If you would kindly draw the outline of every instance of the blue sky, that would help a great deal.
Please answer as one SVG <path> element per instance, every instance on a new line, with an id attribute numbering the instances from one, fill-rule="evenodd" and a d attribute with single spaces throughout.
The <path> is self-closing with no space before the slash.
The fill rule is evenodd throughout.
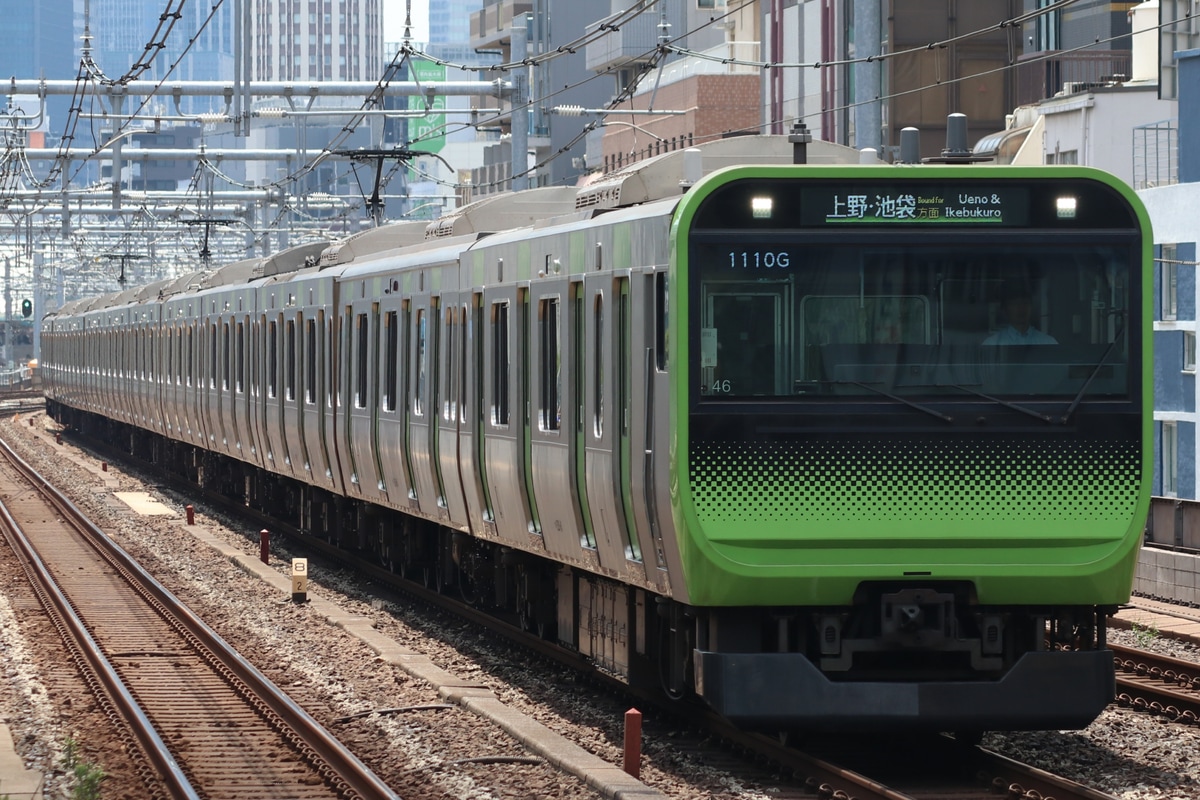
<path id="1" fill-rule="evenodd" d="M 404 25 L 406 14 L 406 0 L 382 0 L 384 42 L 399 42 L 403 39 Z M 412 0 L 411 4 L 412 24 L 412 38 L 416 41 L 425 41 L 428 37 L 428 0 Z"/>

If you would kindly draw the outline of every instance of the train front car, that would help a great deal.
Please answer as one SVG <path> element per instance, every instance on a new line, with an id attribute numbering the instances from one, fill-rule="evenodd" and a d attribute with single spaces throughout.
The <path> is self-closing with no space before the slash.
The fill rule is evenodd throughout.
<path id="1" fill-rule="evenodd" d="M 673 512 L 695 626 L 692 668 L 696 691 L 719 712 L 748 727 L 980 730 L 1085 727 L 1114 696 L 1113 661 L 1105 646 L 1106 617 L 1128 598 L 1148 504 L 1151 455 L 1150 332 L 1151 240 L 1147 215 L 1133 192 L 1105 173 L 1079 168 L 797 166 L 724 170 L 692 187 L 675 214 L 672 260 Z"/>

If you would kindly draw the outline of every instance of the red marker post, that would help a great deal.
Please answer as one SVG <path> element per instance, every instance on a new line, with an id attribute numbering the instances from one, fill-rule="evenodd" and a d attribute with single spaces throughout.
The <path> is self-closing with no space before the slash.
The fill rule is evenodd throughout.
<path id="1" fill-rule="evenodd" d="M 260 560 L 265 564 L 269 564 L 269 531 L 263 528 L 260 532 Z"/>
<path id="2" fill-rule="evenodd" d="M 642 732 L 642 713 L 635 708 L 629 710 L 625 713 L 624 746 L 624 757 L 623 770 L 636 779 L 640 779 L 641 736 Z"/>

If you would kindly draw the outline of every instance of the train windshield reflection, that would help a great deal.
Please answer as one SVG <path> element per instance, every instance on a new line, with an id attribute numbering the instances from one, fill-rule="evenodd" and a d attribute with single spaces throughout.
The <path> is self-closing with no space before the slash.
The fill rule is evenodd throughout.
<path id="1" fill-rule="evenodd" d="M 703 252 L 691 254 L 693 267 L 699 269 L 693 316 L 700 321 L 692 349 L 701 377 L 700 394 L 707 399 L 853 395 L 1043 397 L 1129 397 L 1131 291 L 1128 266 L 1136 256 L 1126 245 L 1075 245 L 1003 246 L 990 249 L 986 258 L 964 258 L 961 248 L 827 245 L 766 248 L 704 243 Z"/>

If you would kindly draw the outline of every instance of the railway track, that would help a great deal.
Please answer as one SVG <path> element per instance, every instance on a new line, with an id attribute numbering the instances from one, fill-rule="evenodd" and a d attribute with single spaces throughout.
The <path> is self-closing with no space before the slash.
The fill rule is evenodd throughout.
<path id="1" fill-rule="evenodd" d="M 1156 654 L 1139 649 L 1110 644 L 1118 670 L 1117 681 L 1118 703 L 1162 716 L 1173 722 L 1192 724 L 1200 724 L 1200 665 L 1168 656 Z"/>
<path id="2" fill-rule="evenodd" d="M 140 568 L 66 499 L 4 444 L 0 442 L 0 525 L 89 685 L 124 734 L 150 798 L 392 798 L 396 796 L 336 740 Z"/>

